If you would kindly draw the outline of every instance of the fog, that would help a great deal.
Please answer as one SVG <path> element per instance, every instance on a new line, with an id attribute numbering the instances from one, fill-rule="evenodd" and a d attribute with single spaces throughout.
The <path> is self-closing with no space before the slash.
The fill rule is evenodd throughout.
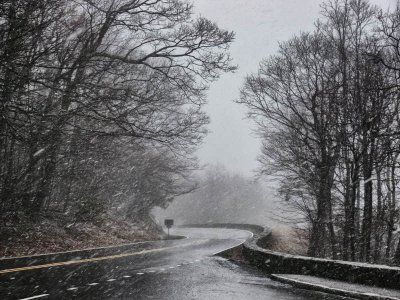
<path id="1" fill-rule="evenodd" d="M 233 102 L 239 97 L 239 91 L 244 81 L 245 76 L 256 71 L 262 59 L 276 53 L 280 41 L 285 41 L 301 31 L 310 31 L 319 16 L 322 0 L 282 0 L 193 0 L 195 12 L 216 22 L 220 27 L 235 31 L 237 37 L 231 47 L 231 53 L 235 63 L 240 68 L 233 74 L 225 74 L 216 82 L 212 84 L 208 94 L 208 104 L 205 109 L 211 118 L 210 131 L 198 153 L 202 164 L 213 164 L 220 163 L 225 165 L 227 169 L 242 174 L 251 176 L 257 167 L 256 158 L 259 152 L 260 142 L 253 132 L 254 127 L 252 123 L 246 119 L 246 108 Z M 397 0 L 374 0 L 370 3 L 386 8 L 395 4 Z"/>
<path id="2" fill-rule="evenodd" d="M 213 83 L 208 92 L 208 103 L 205 108 L 211 119 L 209 126 L 209 133 L 197 153 L 202 164 L 207 170 L 200 174 L 200 186 L 194 193 L 178 197 L 164 210 L 156 207 L 153 211 L 160 224 L 164 218 L 175 218 L 178 224 L 196 223 L 229 222 L 256 223 L 261 225 L 282 224 L 282 220 L 290 219 L 292 224 L 302 219 L 282 204 L 277 190 L 278 184 L 270 177 L 258 177 L 258 158 L 261 145 L 256 133 L 254 124 L 246 116 L 246 108 L 236 103 L 246 76 L 257 71 L 261 61 L 277 52 L 280 43 L 289 39 L 298 33 L 312 30 L 316 20 L 320 17 L 321 5 L 324 1 L 308 0 L 301 1 L 293 0 L 282 1 L 278 0 L 251 0 L 247 1 L 237 0 L 193 0 L 194 12 L 215 22 L 222 28 L 226 28 L 235 32 L 236 36 L 235 42 L 231 45 L 231 52 L 234 64 L 239 67 L 235 73 L 224 74 L 218 81 Z M 205 182 L 209 171 L 222 172 L 226 178 L 230 177 L 232 183 L 235 178 L 242 182 L 245 196 L 236 194 L 230 189 L 223 197 L 217 193 L 206 196 L 204 192 L 209 186 Z M 385 10 L 395 5 L 396 0 L 372 0 L 371 3 L 379 6 Z M 224 178 L 215 178 L 223 187 Z M 254 182 L 257 177 L 257 183 L 247 185 L 243 182 Z M 221 207 L 225 203 L 225 208 Z"/>
<path id="3" fill-rule="evenodd" d="M 249 177 L 228 171 L 223 165 L 209 165 L 198 177 L 198 186 L 193 192 L 177 197 L 165 210 L 158 208 L 154 209 L 153 213 L 159 224 L 163 223 L 165 219 L 173 218 L 177 225 L 197 224 L 230 223 L 237 223 L 256 224 L 266 226 L 277 225 L 279 219 L 276 215 L 277 211 L 282 211 L 272 188 L 271 188 L 261 180 L 257 181 Z"/>
<path id="4" fill-rule="evenodd" d="M 299 287 L 299 276 L 310 281 L 310 274 L 326 279 L 311 278 L 317 290 L 348 295 L 338 280 L 397 289 L 400 270 L 381 266 L 400 266 L 400 25 L 400 0 L 96 0 L 58 1 L 4 0 L 0 8 L 0 252 L 0 299 L 74 298 L 185 299 L 225 299 L 234 295 L 239 299 L 319 299 L 322 294 L 306 293 L 273 284 L 262 271 L 279 275 L 281 281 Z M 369 295 L 382 293 L 365 287 Z"/>

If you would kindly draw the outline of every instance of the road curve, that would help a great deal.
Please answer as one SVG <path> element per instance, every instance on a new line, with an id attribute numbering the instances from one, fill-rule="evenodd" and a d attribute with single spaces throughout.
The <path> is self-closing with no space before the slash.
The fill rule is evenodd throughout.
<path id="1" fill-rule="evenodd" d="M 237 264 L 213 255 L 242 243 L 253 234 L 243 230 L 207 228 L 176 228 L 170 232 L 175 235 L 184 235 L 186 239 L 138 243 L 124 247 L 123 251 L 112 248 L 91 250 L 91 255 L 86 257 L 74 256 L 75 252 L 56 254 L 46 260 L 35 257 L 25 259 L 26 265 L 15 264 L 11 267 L 0 269 L 0 299 L 178 299 L 269 299 L 273 300 L 310 299 L 343 299 L 343 298 L 305 291 L 272 281 L 259 271 L 251 267 Z"/>

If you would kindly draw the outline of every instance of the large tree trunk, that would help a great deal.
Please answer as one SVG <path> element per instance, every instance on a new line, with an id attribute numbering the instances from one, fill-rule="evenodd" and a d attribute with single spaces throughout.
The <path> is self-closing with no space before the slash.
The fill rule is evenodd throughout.
<path id="1" fill-rule="evenodd" d="M 348 259 L 349 261 L 349 256 L 350 250 L 349 252 L 350 244 L 350 232 L 351 224 L 350 220 L 351 216 L 351 174 L 350 165 L 351 164 L 346 161 L 346 168 L 345 166 L 346 172 L 345 186 L 344 207 L 344 223 L 343 230 L 342 253 L 342 259 L 347 261 Z"/>
<path id="2" fill-rule="evenodd" d="M 333 228 L 331 209 L 332 209 L 331 198 L 331 189 L 330 170 L 329 165 L 323 165 L 320 170 L 320 179 L 319 190 L 317 199 L 317 212 L 316 219 L 312 227 L 310 242 L 308 253 L 309 256 L 318 257 L 326 257 L 328 248 L 330 252 L 335 252 L 335 238 Z"/>
<path id="3" fill-rule="evenodd" d="M 350 260 L 354 261 L 356 257 L 356 220 L 356 214 L 357 210 L 356 206 L 357 198 L 357 193 L 359 182 L 359 176 L 360 166 L 357 157 L 353 163 L 347 168 L 351 169 L 347 171 L 349 174 L 348 185 L 349 183 L 347 194 L 348 199 L 345 203 L 345 218 L 343 248 L 343 260 Z"/>
<path id="4" fill-rule="evenodd" d="M 373 262 L 378 263 L 380 259 L 381 255 L 382 237 L 383 237 L 382 232 L 384 225 L 384 216 L 382 191 L 382 187 L 381 170 L 379 169 L 375 172 L 377 172 L 377 204 L 376 223 L 374 233 L 375 246 L 374 251 L 374 257 Z"/>
<path id="5" fill-rule="evenodd" d="M 373 167 L 374 162 L 375 148 L 374 150 L 375 144 L 374 138 L 368 137 L 368 133 L 371 128 L 367 128 L 364 124 L 363 143 L 363 166 L 364 188 L 364 207 L 363 211 L 362 232 L 361 241 L 362 239 L 361 260 L 363 261 L 370 262 L 371 258 L 371 241 L 372 237 L 373 217 L 373 183 L 372 178 L 374 166 Z"/>
<path id="6" fill-rule="evenodd" d="M 362 242 L 361 259 L 369 263 L 371 255 L 371 247 L 372 227 L 373 199 L 372 195 L 373 189 L 373 183 L 371 178 L 372 174 L 372 170 L 367 167 L 363 174 L 364 174 L 364 179 L 366 180 L 364 184 L 364 207 L 363 211 L 362 234 Z"/>
<path id="7" fill-rule="evenodd" d="M 392 166 L 388 168 L 388 180 L 390 177 L 390 181 L 388 182 L 389 198 L 389 206 L 387 226 L 387 238 L 385 256 L 386 261 L 390 260 L 392 244 L 393 240 L 393 230 L 395 229 L 396 209 L 396 185 L 395 172 L 396 168 L 395 163 L 397 161 L 398 153 L 393 160 Z"/>

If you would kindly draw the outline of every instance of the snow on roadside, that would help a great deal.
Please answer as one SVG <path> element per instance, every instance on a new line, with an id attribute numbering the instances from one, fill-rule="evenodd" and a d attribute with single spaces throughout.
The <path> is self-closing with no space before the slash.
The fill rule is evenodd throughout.
<path id="1" fill-rule="evenodd" d="M 0 257 L 10 257 L 43 254 L 57 252 L 109 246 L 149 240 L 156 240 L 161 238 L 156 229 L 150 228 L 145 224 L 130 221 L 123 219 L 109 217 L 94 223 L 89 223 L 81 222 L 71 223 L 70 220 L 62 220 L 62 216 L 54 217 L 45 219 L 39 223 L 32 223 L 28 220 L 23 220 L 16 223 L 10 223 L 0 228 Z"/>
<path id="2" fill-rule="evenodd" d="M 349 294 L 358 295 L 363 298 L 377 299 L 398 300 L 400 299 L 400 291 L 391 289 L 387 289 L 358 284 L 355 284 L 334 280 L 305 275 L 285 274 L 280 274 L 278 275 L 272 275 L 271 278 L 274 279 L 291 284 L 312 288 L 322 291 L 329 291 L 329 289 L 332 293 Z"/>

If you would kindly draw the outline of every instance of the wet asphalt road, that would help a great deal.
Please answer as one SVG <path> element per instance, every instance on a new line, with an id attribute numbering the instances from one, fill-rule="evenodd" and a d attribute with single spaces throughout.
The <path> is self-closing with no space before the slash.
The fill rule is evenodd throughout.
<path id="1" fill-rule="evenodd" d="M 186 229 L 181 228 L 173 230 L 172 234 L 188 236 L 186 239 L 141 243 L 126 247 L 121 252 L 115 249 L 93 250 L 90 258 L 79 256 L 73 257 L 75 253 L 60 254 L 46 259 L 33 258 L 25 269 L 16 268 L 0 271 L 0 299 L 179 299 L 254 299 L 289 300 L 300 299 L 317 300 L 321 299 L 330 300 L 345 298 L 295 289 L 290 286 L 272 281 L 255 268 L 234 263 L 213 254 L 242 243 L 246 239 L 251 236 L 251 232 L 229 229 Z"/>

